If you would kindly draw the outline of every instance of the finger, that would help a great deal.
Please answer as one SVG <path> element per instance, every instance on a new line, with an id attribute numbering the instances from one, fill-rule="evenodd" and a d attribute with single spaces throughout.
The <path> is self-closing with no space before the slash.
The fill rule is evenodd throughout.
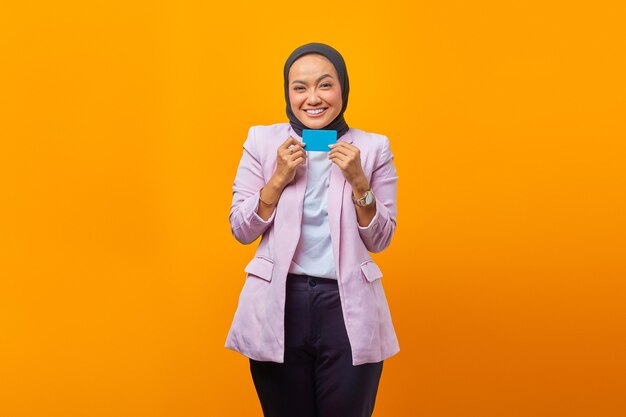
<path id="1" fill-rule="evenodd" d="M 297 166 L 304 162 L 305 158 L 301 157 L 299 157 L 295 160 L 290 162 L 290 166 L 293 167 Z"/>
<path id="2" fill-rule="evenodd" d="M 288 156 L 296 154 L 298 152 L 304 152 L 302 145 L 298 144 L 299 145 L 290 145 L 285 149 L 283 149 L 279 150 L 279 155 L 283 156 Z"/>
<path id="3" fill-rule="evenodd" d="M 330 158 L 331 163 L 333 163 L 343 170 L 346 166 L 346 163 L 342 160 L 336 157 L 332 157 L 334 158 Z"/>
<path id="4" fill-rule="evenodd" d="M 296 148 L 295 146 L 293 149 L 288 149 L 284 151 L 282 151 L 282 155 L 283 157 L 288 159 L 289 160 L 293 160 L 296 155 L 298 155 L 302 156 L 306 158 L 306 152 L 300 147 Z"/>
<path id="5" fill-rule="evenodd" d="M 291 161 L 295 160 L 300 157 L 306 159 L 306 154 L 304 150 L 299 150 L 301 151 L 295 152 L 289 156 L 289 158 Z"/>
<path id="6" fill-rule="evenodd" d="M 359 159 L 360 157 L 359 153 L 359 149 L 348 144 L 343 144 L 343 142 L 341 146 L 335 146 L 331 149 L 330 153 L 335 154 L 335 153 L 344 155 L 353 159 Z"/>
<path id="7" fill-rule="evenodd" d="M 337 143 L 330 144 L 329 147 L 332 151 L 334 150 L 351 153 L 358 153 L 360 149 L 350 144 L 343 142 L 335 142 Z"/>
<path id="8" fill-rule="evenodd" d="M 347 164 L 349 162 L 349 158 L 343 155 L 339 154 L 335 154 L 333 155 L 329 155 L 329 160 L 331 160 L 333 162 L 339 162 L 343 164 Z"/>
<path id="9" fill-rule="evenodd" d="M 346 142 L 340 141 L 329 145 L 331 149 L 337 148 L 341 148 L 348 149 L 354 152 L 359 152 L 360 150 L 359 148 L 351 144 Z"/>
<path id="10" fill-rule="evenodd" d="M 349 143 L 345 142 L 339 142 L 341 143 L 345 146 L 344 147 L 354 152 L 355 153 L 359 153 L 360 151 L 361 150 L 357 147 Z"/>
<path id="11" fill-rule="evenodd" d="M 329 159 L 333 160 L 334 159 L 346 162 L 350 159 L 346 156 L 342 154 L 336 153 L 335 154 L 329 155 Z"/>
<path id="12" fill-rule="evenodd" d="M 287 149 L 290 145 L 294 145 L 302 143 L 301 142 L 294 138 L 290 136 L 289 137 L 289 138 L 279 146 L 279 149 Z"/>
<path id="13" fill-rule="evenodd" d="M 281 155 L 285 155 L 289 157 L 298 153 L 299 152 L 305 152 L 305 151 L 302 144 L 298 142 L 296 145 L 292 144 L 287 147 L 287 149 L 279 151 L 280 156 Z"/>
<path id="14" fill-rule="evenodd" d="M 333 148 L 329 153 L 329 155 L 342 155 L 346 157 L 352 157 L 356 156 L 356 153 L 348 149 L 344 148 Z"/>

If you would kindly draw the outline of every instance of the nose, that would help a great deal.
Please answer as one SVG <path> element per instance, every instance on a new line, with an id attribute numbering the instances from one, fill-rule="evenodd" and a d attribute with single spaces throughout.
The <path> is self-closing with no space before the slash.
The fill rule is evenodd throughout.
<path id="1" fill-rule="evenodd" d="M 316 92 L 316 90 L 311 90 L 311 93 L 308 95 L 307 100 L 307 104 L 311 106 L 314 106 L 320 103 L 321 103 L 321 99 L 319 97 Z"/>

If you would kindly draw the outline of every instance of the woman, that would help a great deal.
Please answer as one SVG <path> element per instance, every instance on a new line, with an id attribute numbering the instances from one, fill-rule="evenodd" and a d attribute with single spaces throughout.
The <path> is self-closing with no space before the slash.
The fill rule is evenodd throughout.
<path id="1" fill-rule="evenodd" d="M 397 177 L 388 138 L 349 127 L 343 117 L 348 102 L 349 84 L 345 63 L 341 55 L 329 45 L 311 43 L 297 48 L 288 58 L 284 67 L 284 85 L 288 123 L 251 127 L 234 182 L 230 221 L 232 233 L 238 241 L 248 245 L 262 235 L 255 256 L 245 269 L 247 275 L 225 346 L 248 356 L 253 379 L 265 417 L 371 417 L 384 360 L 398 352 L 399 348 L 381 281 L 382 273 L 368 252 L 380 252 L 388 246 L 395 230 Z M 338 140 L 327 152 L 307 152 L 302 139 L 303 129 L 336 131 Z"/>

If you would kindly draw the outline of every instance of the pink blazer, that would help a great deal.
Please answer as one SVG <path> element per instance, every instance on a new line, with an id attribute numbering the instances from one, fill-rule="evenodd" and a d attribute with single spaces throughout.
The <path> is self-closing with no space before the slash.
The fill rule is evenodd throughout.
<path id="1" fill-rule="evenodd" d="M 284 321 L 285 289 L 287 274 L 299 240 L 308 167 L 304 164 L 298 167 L 294 181 L 285 187 L 275 210 L 266 222 L 256 213 L 260 190 L 275 172 L 277 147 L 290 136 L 302 140 L 287 122 L 267 126 L 254 126 L 250 128 L 233 186 L 233 196 L 229 219 L 233 236 L 242 243 L 249 244 L 262 235 L 254 257 L 245 268 L 246 276 L 225 346 L 250 358 L 261 361 L 284 362 Z M 381 361 L 397 353 L 399 346 L 381 280 L 383 274 L 368 252 L 380 252 L 389 245 L 396 226 L 396 203 L 397 175 L 387 137 L 352 128 L 338 140 L 349 142 L 359 148 L 362 165 L 376 199 L 376 215 L 367 227 L 358 226 L 355 207 L 351 199 L 352 190 L 337 165 L 331 165 L 328 195 L 328 213 L 333 251 L 343 314 L 352 351 L 353 365 Z"/>

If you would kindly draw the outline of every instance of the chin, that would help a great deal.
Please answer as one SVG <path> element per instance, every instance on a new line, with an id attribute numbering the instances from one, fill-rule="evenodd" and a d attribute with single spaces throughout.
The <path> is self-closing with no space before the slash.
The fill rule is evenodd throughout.
<path id="1" fill-rule="evenodd" d="M 321 123 L 304 123 L 305 125 L 311 129 L 322 129 L 328 125 L 330 123 L 323 122 Z"/>
<path id="2" fill-rule="evenodd" d="M 327 118 L 316 120 L 311 120 L 305 115 L 303 116 L 304 120 L 302 120 L 303 124 L 309 128 L 312 129 L 322 129 L 329 125 L 332 121 L 334 119 Z"/>

